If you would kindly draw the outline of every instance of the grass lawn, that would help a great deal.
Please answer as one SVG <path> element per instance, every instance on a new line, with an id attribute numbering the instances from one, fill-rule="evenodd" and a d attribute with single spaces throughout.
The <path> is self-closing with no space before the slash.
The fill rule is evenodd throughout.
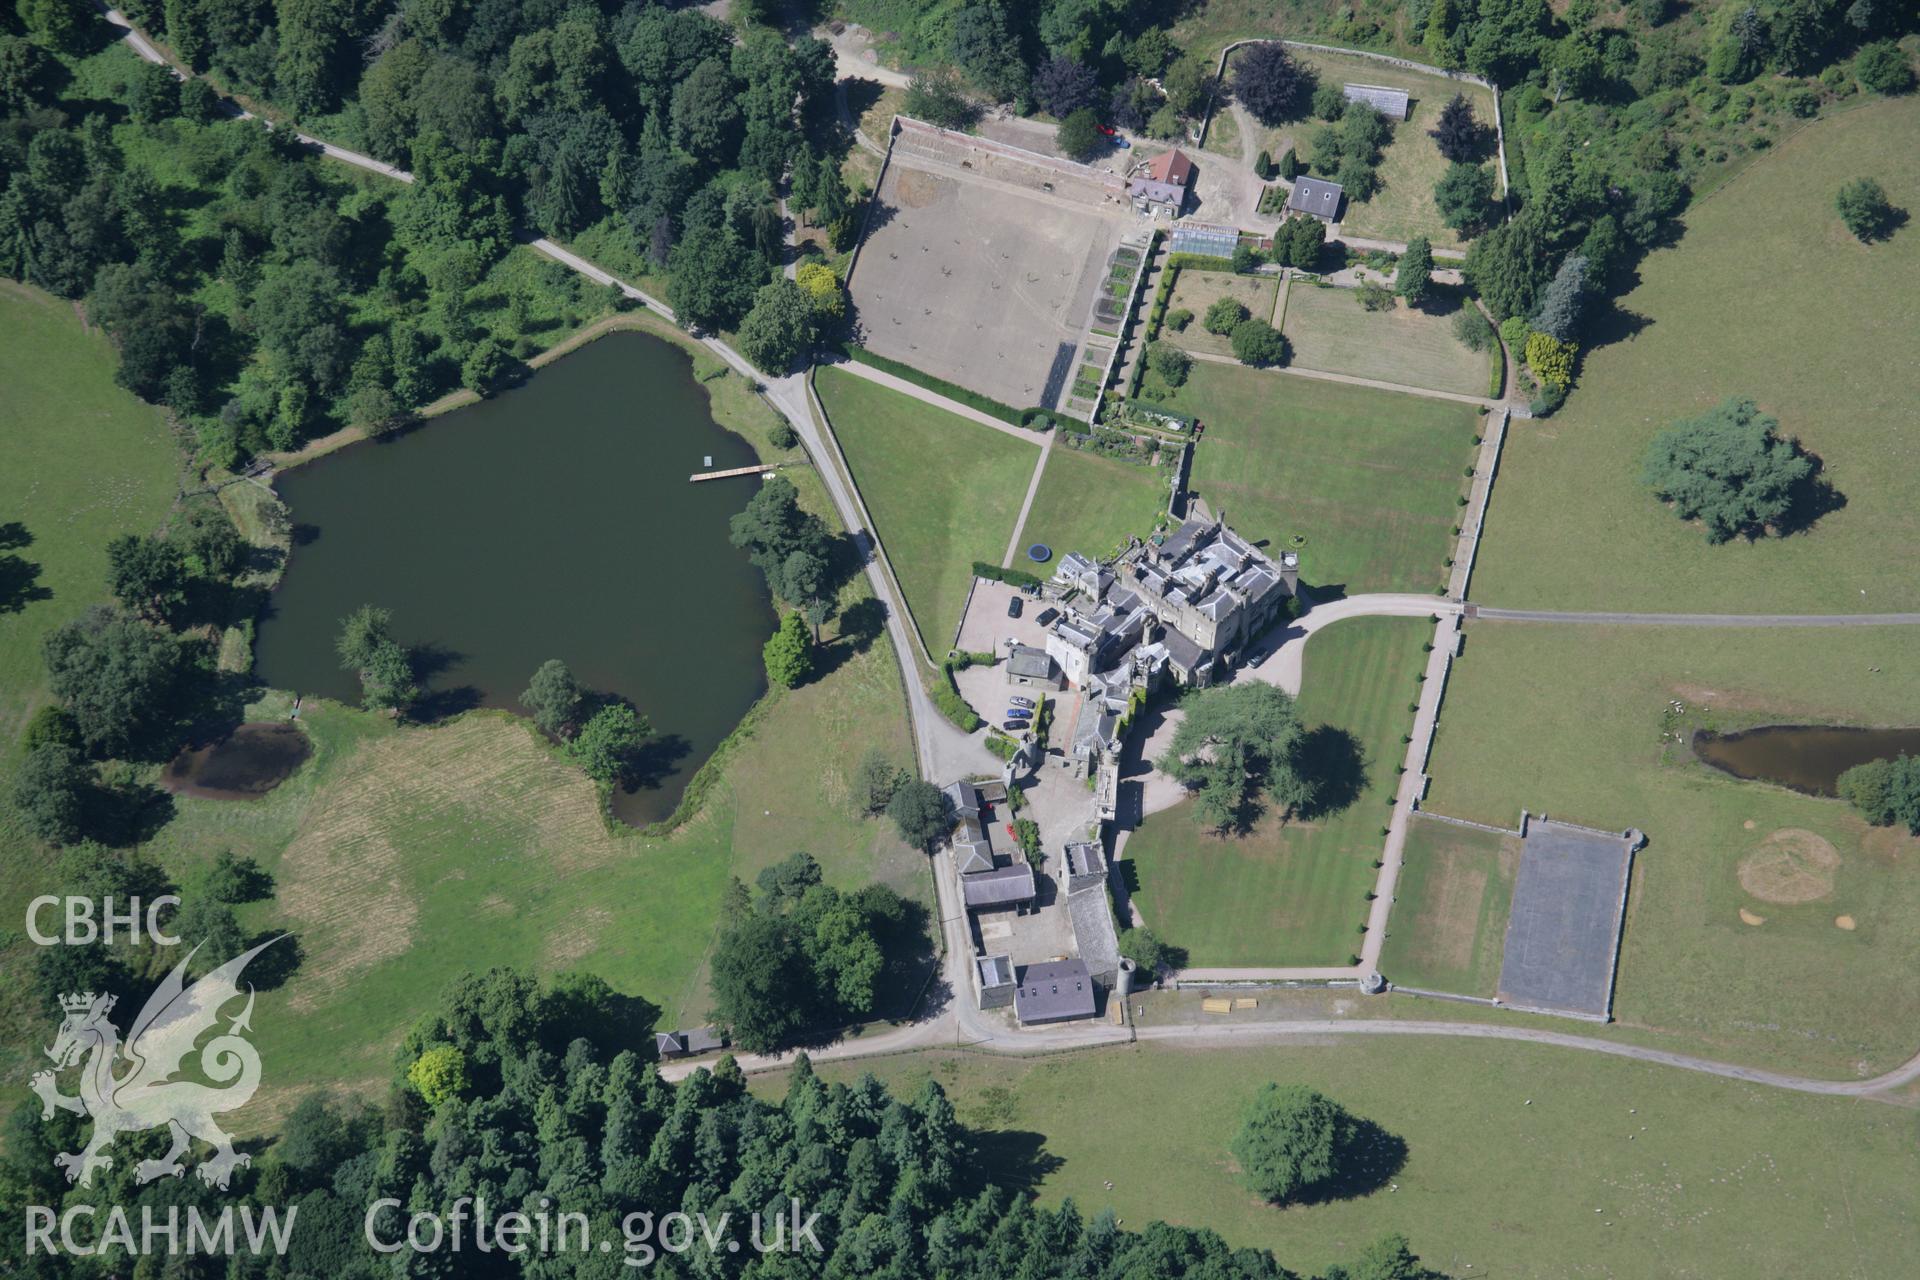
<path id="1" fill-rule="evenodd" d="M 1395 984 L 1490 998 L 1497 994 L 1506 926 L 1521 843 L 1516 837 L 1416 817 L 1409 829 L 1402 872 L 1396 886 L 1395 904 L 1381 961 L 1381 969 Z"/>
<path id="2" fill-rule="evenodd" d="M 1283 331 L 1292 348 L 1291 365 L 1473 396 L 1486 396 L 1489 382 L 1488 355 L 1472 351 L 1452 334 L 1452 321 L 1461 303 L 1443 293 L 1418 310 L 1398 300 L 1391 311 L 1370 312 L 1357 302 L 1357 290 L 1317 287 L 1305 281 L 1295 281 L 1289 292 Z"/>
<path id="3" fill-rule="evenodd" d="M 1240 159 L 1241 149 L 1240 133 L 1238 121 L 1232 110 L 1225 103 L 1217 103 L 1209 122 L 1203 150 L 1236 162 Z"/>
<path id="4" fill-rule="evenodd" d="M 1367 201 L 1348 200 L 1340 224 L 1346 235 L 1404 242 L 1418 235 L 1426 235 L 1436 247 L 1463 248 L 1466 241 L 1443 220 L 1433 200 L 1433 188 L 1449 165 L 1429 135 L 1446 103 L 1457 93 L 1465 94 L 1478 120 L 1491 134 L 1495 110 L 1491 93 L 1474 85 L 1398 68 L 1372 59 L 1295 50 L 1297 58 L 1316 70 L 1322 83 L 1363 83 L 1407 90 L 1410 95 L 1410 118 L 1393 122 L 1393 134 L 1378 163 L 1379 190 Z M 1295 127 L 1296 137 L 1309 139 L 1319 122 L 1310 120 Z M 1311 161 L 1309 145 L 1299 158 Z"/>
<path id="5" fill-rule="evenodd" d="M 907 604 L 929 650 L 939 655 L 950 646 L 971 582 L 973 561 L 998 564 L 1004 555 L 1037 458 L 1037 447 L 837 369 L 821 368 L 816 387 L 907 599 Z"/>
<path id="6" fill-rule="evenodd" d="M 1344 964 L 1357 955 L 1389 800 L 1396 789 L 1403 745 L 1430 625 L 1421 619 L 1354 619 L 1327 628 L 1308 641 L 1299 713 L 1307 726 L 1329 725 L 1351 736 L 1365 755 L 1365 785 L 1350 806 L 1312 822 L 1284 822 L 1270 812 L 1244 837 L 1220 837 L 1203 830 L 1191 801 L 1148 819 L 1126 844 L 1137 871 L 1137 899 L 1146 922 L 1161 939 L 1186 948 L 1194 966 Z"/>
<path id="7" fill-rule="evenodd" d="M 1763 723 L 1920 724 L 1920 649 L 1910 628 L 1862 628 L 1819 632 L 1628 628 L 1480 623 L 1471 625 L 1442 707 L 1427 806 L 1435 811 L 1505 826 L 1523 808 L 1607 829 L 1639 827 L 1650 842 L 1636 859 L 1617 980 L 1614 1014 L 1626 1027 L 1667 1033 L 1710 1055 L 1844 1077 L 1883 1071 L 1914 1053 L 1920 1006 L 1920 841 L 1892 828 L 1868 828 L 1842 803 L 1732 778 L 1693 761 L 1678 737 Z M 1765 900 L 1741 885 L 1743 863 L 1750 876 L 1783 841 L 1836 859 L 1829 890 L 1799 904 Z"/>
<path id="8" fill-rule="evenodd" d="M 1021 1061 L 951 1050 L 816 1067 L 829 1080 L 848 1080 L 869 1069 L 906 1097 L 930 1075 L 948 1091 L 961 1121 L 982 1131 L 979 1176 L 1009 1187 L 1033 1186 L 1048 1208 L 1069 1196 L 1088 1217 L 1109 1206 L 1136 1232 L 1157 1219 L 1216 1230 L 1231 1246 L 1269 1248 L 1285 1268 L 1316 1275 L 1388 1232 L 1405 1232 L 1426 1265 L 1453 1277 L 1684 1276 L 1874 1276 L 1903 1272 L 1920 1241 L 1911 1192 L 1920 1172 L 1910 1109 L 1786 1093 L 1650 1065 L 1534 1045 L 1404 1037 L 1241 1048 L 1144 1045 Z M 1408 1156 L 1390 1192 L 1276 1209 L 1246 1190 L 1227 1148 L 1250 1096 L 1269 1080 L 1313 1086 L 1405 1142 Z M 1113 1123 L 1114 1098 L 1151 1105 L 1135 1123 Z M 755 1091 L 779 1092 L 784 1077 L 756 1077 Z"/>
<path id="9" fill-rule="evenodd" d="M 1024 544 L 1044 541 L 1058 556 L 1073 549 L 1098 557 L 1115 550 L 1129 533 L 1144 537 L 1165 513 L 1170 485 L 1170 469 L 1143 467 L 1055 443 L 1022 534 L 1023 548 L 1016 554 L 1016 566 L 1025 563 Z"/>
<path id="10" fill-rule="evenodd" d="M 1883 100 L 1809 126 L 1687 214 L 1688 232 L 1677 248 L 1655 252 L 1639 268 L 1641 284 L 1619 302 L 1644 328 L 1590 352 L 1573 396 L 1553 420 L 1517 424 L 1508 437 L 1475 576 L 1475 596 L 1486 603 L 1520 607 L 1751 612 L 1920 610 L 1920 582 L 1909 550 L 1920 538 L 1920 472 L 1914 457 L 1912 358 L 1920 321 L 1920 229 L 1910 225 L 1870 248 L 1852 240 L 1832 207 L 1836 188 L 1854 176 L 1872 175 L 1896 205 L 1920 211 L 1920 99 Z M 1715 547 L 1660 506 L 1639 482 L 1641 459 L 1651 437 L 1674 420 L 1696 414 L 1729 395 L 1751 396 L 1826 466 L 1825 475 L 1847 500 L 1804 534 Z"/>
<path id="11" fill-rule="evenodd" d="M 43 638 L 92 604 L 107 602 L 105 544 L 119 533 L 152 533 L 164 527 L 176 489 L 181 457 L 160 412 L 137 401 L 111 381 L 116 356 L 100 329 L 83 330 L 73 304 L 7 280 L 0 283 L 0 415 L 0 524 L 20 523 L 28 541 L 10 538 L 0 557 L 18 557 L 24 565 L 5 574 L 5 596 L 0 601 L 0 776 L 10 780 L 19 763 L 21 734 L 31 714 L 49 701 L 42 655 Z M 0 907 L 9 923 L 0 943 L 7 973 L 22 974 L 36 951 L 20 930 L 27 899 L 45 891 L 52 859 L 22 827 L 10 803 L 0 802 Z M 28 1034 L 44 1037 L 49 1010 L 30 1006 L 21 980 L 7 983 L 0 1005 L 0 1064 L 17 1064 L 5 1048 Z"/>
<path id="12" fill-rule="evenodd" d="M 1308 538 L 1300 552 L 1303 579 L 1317 587 L 1344 586 L 1348 593 L 1434 589 L 1443 585 L 1458 509 L 1482 420 L 1471 406 L 1233 366 L 1196 362 L 1185 386 L 1163 397 L 1172 407 L 1200 419 L 1206 431 L 1195 447 L 1191 484 L 1214 511 L 1226 510 L 1231 524 L 1250 537 L 1281 546 L 1296 533 Z"/>
<path id="13" fill-rule="evenodd" d="M 603 821 L 591 782 L 547 748 L 524 720 L 480 711 L 439 727 L 396 729 L 380 717 L 324 704 L 304 718 L 317 749 L 313 762 L 267 798 L 247 803 L 180 798 L 178 815 L 151 848 L 177 876 L 224 848 L 255 857 L 276 877 L 276 899 L 254 909 L 253 927 L 287 927 L 299 936 L 304 960 L 273 1016 L 257 1019 L 263 1055 L 278 1066 L 244 1128 L 267 1129 L 305 1085 L 352 1085 L 385 1077 L 393 1045 L 448 981 L 464 970 L 506 964 L 546 974 L 582 967 L 661 1005 L 666 1025 L 699 1020 L 706 1014 L 705 965 L 728 875 L 751 882 L 758 870 L 801 848 L 819 858 L 829 880 L 848 889 L 879 880 L 930 906 L 925 858 L 900 843 L 888 823 L 853 817 L 848 796 L 853 771 L 869 743 L 911 763 L 895 660 L 883 637 L 818 683 L 780 696 L 764 710 L 699 815 L 668 838 L 649 838 Z"/>
<path id="14" fill-rule="evenodd" d="M 1190 350 L 1225 355 L 1232 355 L 1230 336 L 1210 333 L 1203 324 L 1209 306 L 1221 298 L 1230 296 L 1246 307 L 1252 318 L 1270 322 L 1275 309 L 1279 283 L 1275 277 L 1245 276 L 1223 271 L 1209 271 L 1186 268 L 1179 271 L 1167 310 L 1187 309 L 1193 313 L 1193 320 L 1179 333 L 1163 325 L 1160 337 Z"/>

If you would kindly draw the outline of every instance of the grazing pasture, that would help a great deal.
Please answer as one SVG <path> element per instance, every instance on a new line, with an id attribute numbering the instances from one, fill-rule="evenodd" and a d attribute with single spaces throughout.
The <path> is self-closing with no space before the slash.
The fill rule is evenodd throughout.
<path id="1" fill-rule="evenodd" d="M 1686 214 L 1686 233 L 1676 248 L 1657 250 L 1638 267 L 1639 284 L 1593 324 L 1601 339 L 1586 353 L 1575 392 L 1552 420 L 1515 423 L 1508 436 L 1475 575 L 1476 599 L 1507 607 L 1708 612 L 1894 612 L 1920 609 L 1920 574 L 1914 573 L 1911 549 L 1920 539 L 1920 471 L 1914 456 L 1914 337 L 1920 326 L 1920 228 L 1909 223 L 1884 242 L 1863 246 L 1846 231 L 1833 205 L 1840 184 L 1862 174 L 1880 180 L 1893 204 L 1920 213 L 1920 97 L 1876 101 L 1809 125 Z M 1801 533 L 1715 546 L 1658 502 L 1641 483 L 1642 458 L 1652 437 L 1678 419 L 1693 417 L 1728 396 L 1748 396 L 1824 464 L 1823 477 L 1845 500 Z"/>

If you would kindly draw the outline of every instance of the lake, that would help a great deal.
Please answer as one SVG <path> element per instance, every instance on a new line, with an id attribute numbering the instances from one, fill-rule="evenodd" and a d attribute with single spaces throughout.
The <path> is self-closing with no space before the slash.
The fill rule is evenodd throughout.
<path id="1" fill-rule="evenodd" d="M 1702 761 L 1742 779 L 1770 781 L 1799 791 L 1826 796 L 1836 795 L 1837 778 L 1849 768 L 1874 760 L 1920 754 L 1920 728 L 1865 729 L 1836 726 L 1765 726 L 1723 735 L 1705 731 L 1694 733 L 1690 748 Z"/>
<path id="2" fill-rule="evenodd" d="M 351 702 L 360 697 L 357 676 L 341 669 L 333 647 L 343 617 L 366 602 L 392 610 L 396 638 L 421 653 L 428 716 L 477 706 L 513 709 L 539 663 L 558 657 L 590 688 L 623 696 L 650 719 L 656 734 L 637 789 L 615 796 L 615 813 L 632 824 L 652 822 L 671 813 L 688 779 L 765 689 L 761 649 L 776 620 L 762 575 L 727 540 L 729 519 L 751 496 L 755 478 L 689 484 L 709 455 L 716 470 L 757 462 L 748 443 L 714 423 L 687 354 L 669 342 L 636 333 L 613 333 L 564 358 L 492 400 L 447 414 L 395 439 L 357 444 L 282 474 L 275 483 L 294 521 L 294 550 L 257 631 L 255 672 L 273 687 Z"/>

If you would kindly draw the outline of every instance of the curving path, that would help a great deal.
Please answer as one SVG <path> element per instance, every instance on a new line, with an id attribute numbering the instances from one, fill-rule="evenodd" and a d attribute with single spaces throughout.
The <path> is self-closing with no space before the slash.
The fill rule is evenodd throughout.
<path id="1" fill-rule="evenodd" d="M 1888 1073 L 1862 1081 L 1831 1081 L 1790 1075 L 1579 1035 L 1485 1023 L 1311 1020 L 1254 1024 L 1167 1024 L 1135 1029 L 1094 1023 L 1013 1031 L 969 1005 L 971 939 L 951 859 L 934 858 L 947 1007 L 934 1017 L 812 1050 L 819 1061 L 897 1054 L 941 1046 L 974 1047 L 1011 1054 L 1036 1054 L 1146 1040 L 1255 1043 L 1299 1036 L 1411 1034 L 1522 1041 L 1602 1053 L 1805 1093 L 1868 1098 L 1920 1080 L 1920 1054 Z M 848 530 L 878 546 L 863 505 L 848 480 L 845 460 L 815 407 L 803 374 L 766 378 L 722 340 L 708 334 L 699 340 L 753 385 L 799 431 Z M 940 717 L 914 668 L 915 638 L 907 632 L 905 611 L 881 556 L 874 556 L 865 567 L 871 588 L 887 610 L 887 627 L 898 656 L 922 775 L 931 779 L 969 772 L 980 747 Z M 1275 645 L 1240 674 L 1298 692 L 1305 639 L 1324 626 L 1351 617 L 1438 615 L 1443 628 L 1467 608 L 1457 601 L 1431 596 L 1385 594 L 1353 597 L 1316 606 L 1282 633 Z M 1524 621 L 1709 626 L 1849 626 L 1920 623 L 1920 614 L 1864 615 L 1675 615 L 1554 613 L 1474 609 L 1479 617 Z M 539 239 L 531 247 L 603 285 L 613 285 L 671 321 L 675 314 L 665 304 L 549 240 Z M 375 159 L 299 133 L 295 135 L 339 161 L 407 183 L 412 175 Z M 141 58 L 180 73 L 124 16 L 109 8 L 105 15 Z M 781 1070 L 796 1056 L 737 1054 L 743 1070 Z M 1377 950 L 1390 890 L 1377 903 L 1367 945 Z M 662 1063 L 662 1076 L 678 1079 L 704 1064 Z M 1378 954 L 1368 956 L 1361 967 L 1371 967 Z"/>
<path id="2" fill-rule="evenodd" d="M 893 1055 L 953 1046 L 1024 1057 L 1136 1041 L 1181 1042 L 1193 1045 L 1246 1045 L 1279 1044 L 1299 1039 L 1356 1036 L 1434 1036 L 1527 1043 L 1600 1054 L 1772 1088 L 1814 1095 L 1885 1100 L 1884 1095 L 1920 1081 L 1920 1054 L 1880 1075 L 1856 1081 L 1830 1080 L 1782 1073 L 1586 1035 L 1490 1023 L 1404 1020 L 1322 1019 L 1235 1023 L 1170 1023 L 1138 1027 L 1132 1032 L 1099 1024 L 1083 1024 L 1010 1033 L 988 1029 L 986 1034 L 961 1035 L 952 1014 L 857 1040 L 842 1041 L 809 1051 L 815 1062 Z M 782 1070 L 791 1065 L 797 1051 L 775 1055 L 735 1055 L 741 1068 L 750 1073 Z M 684 1061 L 661 1064 L 661 1075 L 669 1079 L 682 1078 L 705 1064 Z"/>

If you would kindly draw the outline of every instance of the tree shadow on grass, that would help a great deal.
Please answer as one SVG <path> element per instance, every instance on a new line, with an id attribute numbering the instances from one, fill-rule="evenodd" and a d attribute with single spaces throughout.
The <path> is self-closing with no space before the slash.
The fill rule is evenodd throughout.
<path id="1" fill-rule="evenodd" d="M 1651 317 L 1625 309 L 1610 299 L 1605 306 L 1591 313 L 1585 326 L 1587 340 L 1587 353 L 1599 348 L 1632 340 L 1655 323 Z"/>
<path id="2" fill-rule="evenodd" d="M 1304 774 L 1313 784 L 1313 799 L 1298 810 L 1297 817 L 1309 821 L 1341 812 L 1359 799 L 1368 782 L 1368 761 L 1363 744 L 1352 733 L 1334 726 L 1324 724 L 1306 732 L 1298 748 L 1297 759 Z"/>
<path id="3" fill-rule="evenodd" d="M 1343 1124 L 1332 1176 L 1290 1198 L 1288 1204 L 1322 1204 L 1365 1197 L 1386 1187 L 1405 1165 L 1409 1149 L 1405 1140 L 1367 1119 L 1347 1115 Z"/>
<path id="4" fill-rule="evenodd" d="M 305 957 L 298 935 L 288 933 L 262 952 L 248 967 L 246 975 L 247 981 L 260 990 L 272 990 L 282 986 L 296 973 Z M 249 947 L 256 946 L 278 936 L 283 931 L 270 929 L 254 936 L 248 942 Z"/>
<path id="5" fill-rule="evenodd" d="M 121 778 L 97 783 L 87 800 L 85 825 L 87 835 L 101 844 L 117 848 L 130 848 L 150 841 L 174 818 L 175 802 L 172 793 L 144 782 Z"/>
<path id="6" fill-rule="evenodd" d="M 1773 525 L 1773 532 L 1783 537 L 1810 532 L 1821 518 L 1846 506 L 1849 500 L 1824 477 L 1824 461 L 1819 455 L 1800 449 L 1796 442 L 1796 452 L 1812 464 L 1808 474 L 1791 489 L 1788 512 Z"/>
<path id="7" fill-rule="evenodd" d="M 839 82 L 838 86 L 845 96 L 848 113 L 856 122 L 882 98 L 886 88 L 880 81 L 856 77 L 852 77 Z"/>
<path id="8" fill-rule="evenodd" d="M 1046 1135 L 1026 1130 L 1006 1129 L 970 1130 L 976 1158 L 968 1162 L 963 1177 L 972 1193 L 989 1186 L 1024 1195 L 1032 1192 L 1051 1174 L 1064 1165 L 1064 1159 L 1046 1150 Z"/>
<path id="9" fill-rule="evenodd" d="M 0 555 L 0 614 L 17 613 L 24 609 L 26 605 L 51 599 L 53 594 L 51 590 L 39 582 L 42 567 L 37 563 L 10 553 Z M 0 537 L 5 537 L 8 530 L 18 530 L 25 538 L 21 541 L 0 543 L 7 546 L 24 546 L 31 542 L 31 538 L 20 525 L 0 526 Z"/>

